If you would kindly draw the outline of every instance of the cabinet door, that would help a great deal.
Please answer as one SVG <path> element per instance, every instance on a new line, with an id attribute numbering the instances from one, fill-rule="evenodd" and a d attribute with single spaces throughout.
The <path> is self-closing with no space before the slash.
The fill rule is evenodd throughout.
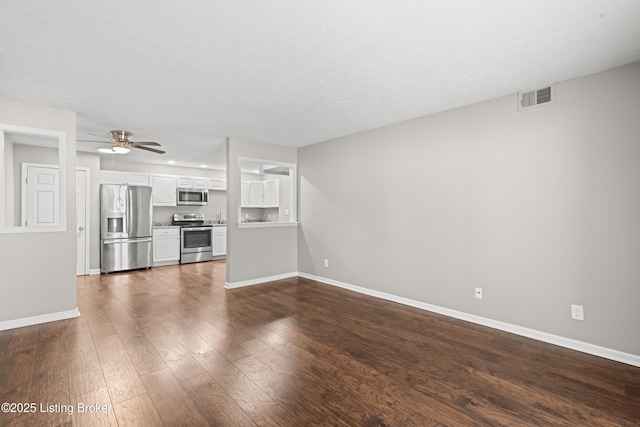
<path id="1" fill-rule="evenodd" d="M 212 190 L 225 191 L 226 189 L 226 180 L 224 179 L 210 179 L 212 178 L 208 179 L 208 189 Z"/>
<path id="2" fill-rule="evenodd" d="M 177 187 L 182 188 L 192 188 L 193 186 L 193 179 L 192 177 L 182 176 L 178 176 L 177 179 Z"/>
<path id="3" fill-rule="evenodd" d="M 213 240 L 213 256 L 227 255 L 226 254 L 226 234 L 215 235 L 214 233 Z"/>
<path id="4" fill-rule="evenodd" d="M 153 238 L 153 258 L 154 262 L 180 261 L 180 239 L 173 237 L 171 238 Z"/>
<path id="5" fill-rule="evenodd" d="M 192 180 L 193 188 L 204 189 L 208 189 L 208 178 L 196 177 L 195 176 Z"/>
<path id="6" fill-rule="evenodd" d="M 149 178 L 148 174 L 144 173 L 134 172 L 118 171 L 108 170 L 100 170 L 100 184 L 113 184 L 120 185 L 124 184 L 145 186 L 149 186 Z"/>
<path id="7" fill-rule="evenodd" d="M 272 181 L 264 181 L 264 207 L 279 207 L 279 180 Z"/>
<path id="8" fill-rule="evenodd" d="M 261 181 L 249 181 L 249 205 L 253 207 L 262 207 L 264 198 L 264 183 Z"/>
<path id="9" fill-rule="evenodd" d="M 274 205 L 275 207 L 279 207 L 280 205 L 279 197 L 280 187 L 280 180 L 275 180 L 274 193 Z"/>
<path id="10" fill-rule="evenodd" d="M 124 171 L 100 170 L 100 184 L 112 184 L 121 185 L 126 182 L 125 173 Z"/>
<path id="11" fill-rule="evenodd" d="M 249 205 L 249 182 L 245 181 L 241 181 L 241 207 L 248 207 Z"/>
<path id="12" fill-rule="evenodd" d="M 149 181 L 148 174 L 144 173 L 130 172 L 125 172 L 125 182 L 130 185 L 149 186 Z"/>
<path id="13" fill-rule="evenodd" d="M 156 206 L 176 206 L 176 177 L 167 175 L 152 175 L 151 178 L 152 189 L 153 205 Z"/>

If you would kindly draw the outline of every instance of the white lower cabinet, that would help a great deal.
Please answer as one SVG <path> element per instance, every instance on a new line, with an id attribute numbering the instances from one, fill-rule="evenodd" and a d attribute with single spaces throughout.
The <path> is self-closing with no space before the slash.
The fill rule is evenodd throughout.
<path id="1" fill-rule="evenodd" d="M 173 227 L 169 228 L 153 228 L 153 262 L 154 266 L 166 265 L 179 263 L 180 259 L 180 227 Z"/>
<path id="2" fill-rule="evenodd" d="M 224 225 L 219 227 L 213 227 L 213 251 L 212 255 L 215 257 L 218 256 L 222 256 L 226 255 L 226 239 L 227 229 Z"/>

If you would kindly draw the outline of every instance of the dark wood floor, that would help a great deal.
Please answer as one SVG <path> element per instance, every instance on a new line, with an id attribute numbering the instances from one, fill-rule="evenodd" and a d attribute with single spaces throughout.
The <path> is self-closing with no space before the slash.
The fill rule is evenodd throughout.
<path id="1" fill-rule="evenodd" d="M 36 413 L 0 412 L 0 426 L 70 425 L 169 426 L 193 425 L 270 426 L 305 426 L 558 425 L 575 426 L 640 425 L 640 369 L 625 365 L 298 278 L 230 291 L 224 290 L 225 261 L 163 267 L 143 271 L 77 278 L 80 318 L 0 332 L 0 402 L 37 404 Z M 89 412 L 91 405 L 104 405 L 101 412 Z"/>

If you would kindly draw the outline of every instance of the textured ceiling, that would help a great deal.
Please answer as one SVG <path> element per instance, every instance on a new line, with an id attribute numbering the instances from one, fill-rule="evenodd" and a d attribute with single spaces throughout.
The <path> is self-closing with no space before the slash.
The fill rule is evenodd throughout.
<path id="1" fill-rule="evenodd" d="M 160 156 L 135 150 L 131 160 L 159 159 L 218 167 L 224 164 L 224 137 L 232 136 L 281 145 L 302 146 L 603 70 L 640 60 L 640 0 L 439 0 L 322 0 L 225 1 L 205 0 L 178 1 L 126 0 L 0 0 L 0 98 L 70 109 L 78 112 L 78 139 L 86 138 L 86 132 L 105 134 L 112 129 L 132 130 L 136 139 L 161 141 L 168 154 Z"/>

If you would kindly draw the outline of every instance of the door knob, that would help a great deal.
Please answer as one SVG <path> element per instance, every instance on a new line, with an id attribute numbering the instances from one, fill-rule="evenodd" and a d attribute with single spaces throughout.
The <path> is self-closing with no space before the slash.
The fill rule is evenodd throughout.
<path id="1" fill-rule="evenodd" d="M 80 226 L 79 229 L 79 231 L 84 231 L 84 227 Z"/>

